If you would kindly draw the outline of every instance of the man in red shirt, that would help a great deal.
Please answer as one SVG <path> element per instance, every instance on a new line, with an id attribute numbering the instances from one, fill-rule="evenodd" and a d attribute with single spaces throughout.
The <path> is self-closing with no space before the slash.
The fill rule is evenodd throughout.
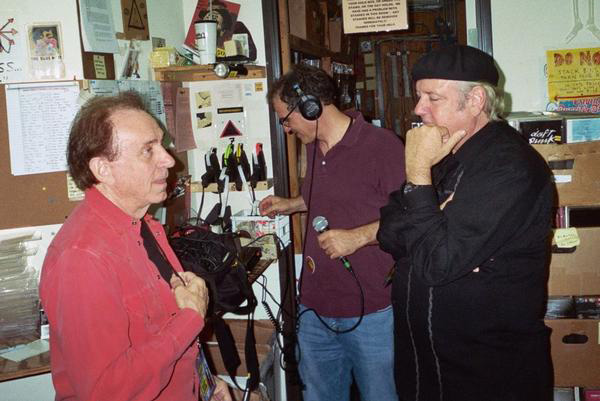
<path id="1" fill-rule="evenodd" d="M 81 108 L 72 126 L 68 146 L 69 171 L 78 187 L 85 191 L 85 199 L 71 214 L 49 247 L 42 269 L 40 295 L 50 323 L 51 369 L 57 400 L 145 400 L 198 400 L 198 375 L 195 366 L 198 350 L 195 340 L 203 326 L 208 300 L 207 289 L 202 279 L 183 269 L 169 245 L 163 227 L 146 214 L 150 204 L 161 202 L 166 198 L 166 178 L 175 161 L 161 145 L 163 132 L 155 120 L 146 110 L 142 99 L 132 91 L 114 97 L 96 97 Z M 213 399 L 231 400 L 224 382 L 220 381 Z"/>

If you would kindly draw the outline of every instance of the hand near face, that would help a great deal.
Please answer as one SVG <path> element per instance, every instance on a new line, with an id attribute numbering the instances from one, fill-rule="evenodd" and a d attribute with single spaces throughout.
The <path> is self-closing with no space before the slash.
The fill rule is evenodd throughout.
<path id="1" fill-rule="evenodd" d="M 172 276 L 170 282 L 177 305 L 181 308 L 190 308 L 197 312 L 201 317 L 205 317 L 209 300 L 208 295 L 208 288 L 207 288 L 204 280 L 191 272 L 178 273 L 181 278 L 175 275 Z"/>
<path id="2" fill-rule="evenodd" d="M 452 150 L 467 133 L 463 130 L 450 134 L 446 128 L 432 125 L 424 125 L 420 127 L 412 129 L 407 132 L 405 156 L 407 180 L 416 184 L 431 184 L 430 171 L 432 166 L 436 164 L 452 151 Z"/>

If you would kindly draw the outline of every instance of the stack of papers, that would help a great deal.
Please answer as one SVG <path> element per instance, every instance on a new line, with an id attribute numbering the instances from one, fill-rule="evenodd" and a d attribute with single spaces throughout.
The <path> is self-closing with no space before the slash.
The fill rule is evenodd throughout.
<path id="1" fill-rule="evenodd" d="M 39 338 L 39 305 L 37 273 L 34 268 L 28 267 L 28 257 L 36 253 L 38 248 L 27 246 L 29 242 L 35 239 L 35 234 L 0 240 L 0 349 L 31 341 L 35 337 Z"/>

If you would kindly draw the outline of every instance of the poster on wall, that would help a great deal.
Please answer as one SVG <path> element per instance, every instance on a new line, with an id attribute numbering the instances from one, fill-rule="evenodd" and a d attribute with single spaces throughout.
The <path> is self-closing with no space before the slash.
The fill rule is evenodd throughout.
<path id="1" fill-rule="evenodd" d="M 548 70 L 547 76 L 548 96 L 549 100 L 547 108 L 550 111 L 572 111 L 592 113 L 600 113 L 600 48 L 576 48 L 570 49 L 547 50 L 546 55 Z"/>
<path id="2" fill-rule="evenodd" d="M 195 34 L 194 23 L 198 21 L 207 20 L 213 20 L 217 22 L 217 51 L 221 50 L 223 54 L 216 54 L 220 57 L 224 57 L 224 43 L 232 38 L 240 9 L 240 4 L 224 0 L 220 1 L 198 0 L 194 14 L 185 39 L 185 44 L 191 47 L 195 47 Z"/>
<path id="3" fill-rule="evenodd" d="M 56 22 L 54 23 L 36 23 L 28 26 L 28 33 L 30 73 L 36 80 L 51 79 L 61 79 L 65 78 L 65 65 L 63 61 L 63 43 L 60 23 Z"/>
<path id="4" fill-rule="evenodd" d="M 407 5 L 407 0 L 343 0 L 343 29 L 345 34 L 402 30 L 408 28 Z"/>
<path id="5" fill-rule="evenodd" d="M 145 0 L 121 0 L 121 10 L 123 21 L 124 39 L 150 40 L 149 34 L 148 15 L 146 2 Z"/>
<path id="6" fill-rule="evenodd" d="M 24 63 L 26 62 L 25 51 L 26 41 L 22 38 L 27 38 L 21 31 L 19 26 L 21 21 L 20 15 L 15 11 L 11 11 L 3 10 L 0 15 L 0 83 L 4 83 L 22 81 L 26 80 L 26 69 Z"/>

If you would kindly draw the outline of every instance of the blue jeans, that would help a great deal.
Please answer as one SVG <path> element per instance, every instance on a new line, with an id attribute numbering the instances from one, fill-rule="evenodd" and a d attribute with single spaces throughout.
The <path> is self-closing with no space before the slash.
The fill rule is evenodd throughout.
<path id="1" fill-rule="evenodd" d="M 364 316 L 360 325 L 353 331 L 342 334 L 337 334 L 329 330 L 318 320 L 313 311 L 304 312 L 299 320 L 298 341 L 299 374 L 304 385 L 303 394 L 303 401 L 349 401 L 351 384 L 353 375 L 359 389 L 362 401 L 398 401 L 394 380 L 393 331 L 393 318 L 392 307 L 390 306 L 382 310 Z M 322 318 L 329 326 L 337 330 L 344 330 L 350 328 L 357 322 L 358 318 Z M 307 309 L 300 305 L 300 313 Z"/>

